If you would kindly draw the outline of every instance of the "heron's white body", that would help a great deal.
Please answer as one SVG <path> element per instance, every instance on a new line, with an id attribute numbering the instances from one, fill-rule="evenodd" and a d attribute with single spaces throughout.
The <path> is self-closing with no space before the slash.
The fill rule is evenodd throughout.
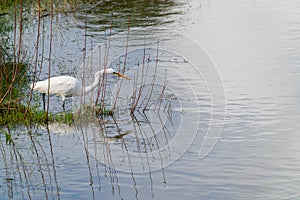
<path id="1" fill-rule="evenodd" d="M 49 83 L 49 91 L 50 94 L 54 94 L 62 97 L 64 101 L 66 97 L 78 96 L 82 95 L 83 92 L 82 87 L 82 83 L 77 79 L 73 77 L 67 76 L 61 76 L 57 77 L 54 77 L 50 78 L 50 84 L 49 82 L 48 84 L 48 80 L 40 81 L 35 84 L 33 89 L 42 93 L 48 94 L 48 86 Z"/>

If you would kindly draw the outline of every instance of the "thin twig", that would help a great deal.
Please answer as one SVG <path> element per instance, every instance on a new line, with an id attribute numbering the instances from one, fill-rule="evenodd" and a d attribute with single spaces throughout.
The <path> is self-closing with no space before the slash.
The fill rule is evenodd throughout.
<path id="1" fill-rule="evenodd" d="M 124 59 L 124 63 L 122 71 L 123 75 L 125 72 L 126 67 L 128 52 L 129 40 L 130 22 L 130 18 L 128 21 L 127 33 L 126 42 L 125 54 Z M 120 92 L 123 80 L 124 79 L 120 79 L 117 89 L 117 91 L 113 107 L 112 111 L 113 110 L 115 110 L 117 103 L 117 102 Z"/>
<path id="2" fill-rule="evenodd" d="M 47 96 L 47 100 L 46 117 L 46 121 L 49 121 L 48 113 L 49 111 L 50 93 L 50 85 L 51 69 L 51 64 L 52 50 L 53 34 L 53 4 L 52 0 L 50 1 L 51 5 L 51 10 L 50 27 L 50 35 L 49 50 L 49 54 L 48 71 L 48 85 Z"/>
<path id="3" fill-rule="evenodd" d="M 33 86 L 30 90 L 29 98 L 27 103 L 27 107 L 25 111 L 24 117 L 26 118 L 26 115 L 30 106 L 30 103 L 32 99 L 33 89 L 34 85 L 36 81 L 37 66 L 39 53 L 39 43 L 40 39 L 41 19 L 41 0 L 38 0 L 38 15 L 37 30 L 37 34 L 35 52 L 34 70 L 33 73 Z"/>
<path id="4" fill-rule="evenodd" d="M 145 111 L 147 108 L 151 98 L 153 91 L 155 83 L 157 71 L 158 66 L 158 62 L 159 48 L 159 41 L 157 41 L 157 51 L 155 63 L 155 69 L 152 82 L 150 90 L 149 95 L 148 101 L 147 101 L 145 106 L 144 107 L 143 111 Z"/>

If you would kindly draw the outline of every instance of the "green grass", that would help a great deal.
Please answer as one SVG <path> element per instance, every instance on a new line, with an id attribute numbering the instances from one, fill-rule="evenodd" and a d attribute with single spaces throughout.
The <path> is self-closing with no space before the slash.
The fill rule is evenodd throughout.
<path id="1" fill-rule="evenodd" d="M 97 107 L 95 110 L 95 111 L 97 115 L 98 116 L 102 116 L 100 115 L 105 116 L 112 116 L 114 113 L 112 109 L 108 109 L 104 107 L 102 108 Z"/>
<path id="2" fill-rule="evenodd" d="M 62 112 L 54 114 L 50 112 L 48 114 L 48 121 L 47 119 L 45 111 L 38 109 L 38 107 L 32 107 L 34 106 L 28 108 L 24 105 L 20 104 L 15 104 L 11 103 L 9 104 L 0 104 L 0 128 L 9 126 L 11 127 L 15 127 L 23 125 L 28 126 L 32 124 L 45 124 L 49 122 L 56 122 L 70 125 L 74 124 L 74 121 L 77 120 L 83 123 L 85 122 L 87 123 L 91 121 L 100 116 L 111 116 L 115 113 L 110 109 L 104 108 L 100 109 L 98 108 L 94 109 L 93 107 L 87 105 L 83 106 L 83 110 L 74 114 L 71 112 Z"/>
<path id="3" fill-rule="evenodd" d="M 13 143 L 12 135 L 10 133 L 6 132 L 5 131 L 6 144 L 10 145 L 11 144 Z"/>
<path id="4" fill-rule="evenodd" d="M 27 107 L 23 105 L 19 104 L 1 104 L 0 107 L 0 127 L 7 126 L 12 126 L 14 127 L 19 125 L 23 125 L 27 126 L 33 123 L 43 124 L 47 122 L 46 119 L 46 113 L 43 111 L 41 111 L 33 109 L 27 109 Z M 54 116 L 51 114 L 48 115 L 48 120 L 50 121 L 54 121 Z"/>
<path id="5" fill-rule="evenodd" d="M 55 115 L 54 116 L 54 121 L 57 122 L 66 124 L 70 125 L 74 123 L 74 118 L 76 115 L 72 113 L 68 112 L 64 112 L 62 113 L 58 113 Z"/>

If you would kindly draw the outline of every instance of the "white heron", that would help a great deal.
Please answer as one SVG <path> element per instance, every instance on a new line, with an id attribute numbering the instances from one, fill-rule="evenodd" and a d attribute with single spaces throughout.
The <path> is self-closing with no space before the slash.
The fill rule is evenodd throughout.
<path id="1" fill-rule="evenodd" d="M 40 91 L 43 95 L 43 107 L 45 111 L 45 96 L 48 92 L 48 86 L 50 86 L 49 90 L 49 94 L 52 94 L 63 97 L 62 98 L 63 103 L 62 106 L 65 111 L 65 101 L 66 97 L 79 96 L 80 96 L 89 92 L 95 88 L 98 84 L 100 82 L 100 78 L 102 74 L 114 74 L 120 77 L 130 80 L 130 78 L 118 72 L 111 68 L 107 68 L 99 71 L 95 74 L 95 78 L 94 82 L 90 85 L 83 88 L 82 85 L 81 81 L 73 77 L 69 76 L 62 76 L 52 77 L 50 78 L 50 82 L 49 84 L 49 79 L 43 81 L 39 81 L 34 84 L 32 83 L 30 86 L 32 90 Z"/>

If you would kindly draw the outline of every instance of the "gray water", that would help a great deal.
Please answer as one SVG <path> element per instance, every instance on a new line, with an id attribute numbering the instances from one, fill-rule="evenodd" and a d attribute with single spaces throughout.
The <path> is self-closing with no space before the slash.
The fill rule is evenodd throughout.
<path id="1" fill-rule="evenodd" d="M 58 17 L 55 34 L 52 75 L 67 74 L 81 77 L 82 64 L 90 73 L 98 69 L 93 63 L 104 63 L 103 59 L 99 59 L 99 46 L 104 47 L 110 37 L 109 62 L 111 66 L 122 66 L 126 49 L 126 42 L 128 21 L 127 17 L 131 15 L 126 74 L 131 77 L 141 73 L 141 65 L 145 49 L 150 60 L 155 60 L 157 52 L 159 56 L 157 78 L 154 96 L 159 96 L 166 79 L 168 82 L 160 113 L 155 106 L 157 101 L 153 100 L 146 114 L 136 113 L 135 117 L 141 122 L 137 125 L 128 113 L 126 97 L 132 93 L 132 81 L 123 81 L 120 105 L 116 119 L 106 118 L 107 123 L 94 122 L 72 126 L 51 123 L 49 127 L 18 128 L 14 133 L 16 146 L 5 145 L 5 138 L 1 136 L 0 199 L 204 199 L 299 199 L 300 173 L 300 148 L 298 144 L 299 116 L 299 87 L 300 73 L 299 68 L 300 32 L 298 1 L 231 1 L 194 1 L 185 2 L 169 1 L 165 4 L 137 4 L 136 9 L 141 12 L 131 12 L 132 5 L 115 6 L 111 5 L 91 7 L 87 22 L 88 29 L 87 62 L 83 65 L 82 50 L 85 32 L 82 28 L 86 15 L 81 13 Z M 61 98 L 51 97 L 51 110 L 58 113 L 61 108 Z M 108 35 L 111 10 L 115 12 L 115 26 L 112 37 Z M 109 90 L 115 93 L 117 80 L 113 78 Z M 112 137 L 127 131 L 131 132 L 122 139 Z M 74 105 L 75 99 L 67 101 L 69 110 Z M 149 69 L 155 69 L 156 62 L 149 61 Z M 46 72 L 41 74 L 41 79 L 47 77 Z M 29 42 L 31 37 L 29 33 L 25 38 Z M 171 101 L 173 109 L 167 109 Z M 28 33 L 35 32 L 33 28 L 28 30 Z M 152 81 L 150 72 L 148 82 Z M 100 10 L 105 7 L 107 11 Z"/>

